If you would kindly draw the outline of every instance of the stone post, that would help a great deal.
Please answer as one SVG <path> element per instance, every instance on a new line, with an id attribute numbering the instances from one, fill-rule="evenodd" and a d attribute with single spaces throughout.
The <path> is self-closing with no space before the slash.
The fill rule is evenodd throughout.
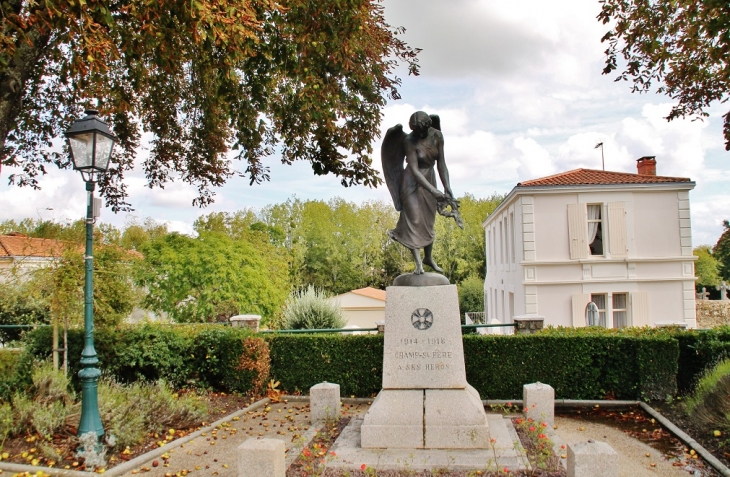
<path id="1" fill-rule="evenodd" d="M 554 389 L 549 385 L 538 382 L 529 384 L 523 386 L 523 402 L 525 418 L 529 418 L 538 423 L 545 422 L 551 429 L 554 424 Z"/>
<path id="2" fill-rule="evenodd" d="M 285 444 L 283 440 L 275 439 L 260 439 L 250 438 L 238 447 L 238 466 L 237 473 L 238 477 L 259 477 L 263 476 L 278 477 L 285 477 L 286 470 L 285 461 Z"/>
<path id="3" fill-rule="evenodd" d="M 618 470 L 618 454 L 607 443 L 590 441 L 583 443 L 568 444 L 567 471 L 567 477 L 616 477 L 619 475 Z"/>
<path id="4" fill-rule="evenodd" d="M 382 334 L 384 333 L 385 325 L 385 321 L 376 321 L 375 323 L 378 331 L 377 332 L 378 334 Z"/>
<path id="5" fill-rule="evenodd" d="M 544 317 L 540 315 L 530 314 L 532 315 L 526 315 L 514 316 L 514 322 L 516 325 L 515 334 L 530 334 L 535 333 L 543 329 Z"/>
<path id="6" fill-rule="evenodd" d="M 261 317 L 260 315 L 234 315 L 229 318 L 230 323 L 233 327 L 237 327 L 248 328 L 257 333 L 259 330 L 259 328 Z"/>
<path id="7" fill-rule="evenodd" d="M 338 419 L 340 415 L 340 385 L 338 384 L 323 382 L 310 388 L 310 397 L 311 421 L 313 425 L 325 423 L 327 421 L 333 421 Z"/>

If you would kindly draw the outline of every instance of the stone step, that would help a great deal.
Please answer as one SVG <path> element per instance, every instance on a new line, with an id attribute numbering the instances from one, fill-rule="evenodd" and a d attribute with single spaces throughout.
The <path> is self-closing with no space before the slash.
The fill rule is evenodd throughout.
<path id="1" fill-rule="evenodd" d="M 362 419 L 353 419 L 343 431 L 330 449 L 336 455 L 328 457 L 327 468 L 358 469 L 364 464 L 377 470 L 391 469 L 407 471 L 434 470 L 502 470 L 506 468 L 512 471 L 530 469 L 529 463 L 510 420 L 494 414 L 488 414 L 490 446 L 486 449 L 362 449 L 360 439 L 360 429 L 362 425 Z"/>

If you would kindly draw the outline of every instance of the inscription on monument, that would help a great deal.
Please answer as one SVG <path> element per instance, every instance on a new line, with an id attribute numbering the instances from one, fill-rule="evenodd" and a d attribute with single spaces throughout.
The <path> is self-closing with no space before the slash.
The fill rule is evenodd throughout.
<path id="1" fill-rule="evenodd" d="M 429 337 L 427 338 L 401 338 L 399 341 L 400 348 L 392 353 L 397 363 L 396 368 L 399 371 L 445 371 L 451 369 L 451 364 L 443 360 L 452 360 L 455 354 L 451 351 L 433 350 L 433 346 L 447 345 L 447 339 L 443 337 Z"/>
<path id="2" fill-rule="evenodd" d="M 463 360 L 462 336 L 459 324 L 458 303 L 451 284 L 439 287 L 408 288 L 408 300 L 403 302 L 399 294 L 404 293 L 403 287 L 389 287 L 388 304 L 386 314 L 386 326 L 383 380 L 383 389 L 431 389 L 464 388 L 466 384 Z M 450 291 L 448 300 L 439 298 L 437 292 L 443 292 Z"/>

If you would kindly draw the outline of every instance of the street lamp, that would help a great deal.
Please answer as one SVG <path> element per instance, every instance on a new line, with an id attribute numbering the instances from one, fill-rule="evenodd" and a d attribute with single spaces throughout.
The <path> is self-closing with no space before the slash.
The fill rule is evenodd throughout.
<path id="1" fill-rule="evenodd" d="M 99 119 L 97 110 L 85 110 L 86 117 L 75 121 L 65 134 L 70 148 L 74 169 L 79 170 L 86 184 L 87 198 L 85 266 L 84 315 L 85 342 L 81 357 L 81 368 L 79 375 L 82 382 L 82 407 L 78 435 L 94 432 L 99 439 L 104 433 L 98 407 L 97 381 L 101 373 L 97 366 L 98 360 L 94 345 L 93 326 L 93 226 L 95 219 L 93 194 L 98 174 L 108 171 L 111 154 L 116 138 L 111 133 L 107 124 Z"/>

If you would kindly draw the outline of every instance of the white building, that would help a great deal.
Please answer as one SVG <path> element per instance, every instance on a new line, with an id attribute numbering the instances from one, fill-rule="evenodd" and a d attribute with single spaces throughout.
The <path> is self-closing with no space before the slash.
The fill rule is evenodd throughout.
<path id="1" fill-rule="evenodd" d="M 487 271 L 484 288 L 487 319 L 510 324 L 517 315 L 542 315 L 546 326 L 586 326 L 588 303 L 594 303 L 597 309 L 596 324 L 611 327 L 675 324 L 690 327 L 696 327 L 694 257 L 692 253 L 689 193 L 696 184 L 689 179 L 656 176 L 656 162 L 652 156 L 637 160 L 639 174 L 580 169 L 519 183 L 483 224 L 486 237 Z"/>
<path id="2" fill-rule="evenodd" d="M 386 291 L 377 289 L 370 287 L 360 289 L 356 289 L 333 297 L 329 299 L 338 303 L 347 321 L 347 327 L 370 328 L 376 328 L 376 322 L 384 321 L 385 313 L 385 309 Z"/>
<path id="3" fill-rule="evenodd" d="M 0 282 L 8 280 L 15 274 L 24 276 L 40 268 L 50 265 L 62 255 L 64 249 L 69 245 L 61 241 L 50 239 L 35 238 L 17 233 L 12 233 L 5 235 L 0 235 Z"/>

